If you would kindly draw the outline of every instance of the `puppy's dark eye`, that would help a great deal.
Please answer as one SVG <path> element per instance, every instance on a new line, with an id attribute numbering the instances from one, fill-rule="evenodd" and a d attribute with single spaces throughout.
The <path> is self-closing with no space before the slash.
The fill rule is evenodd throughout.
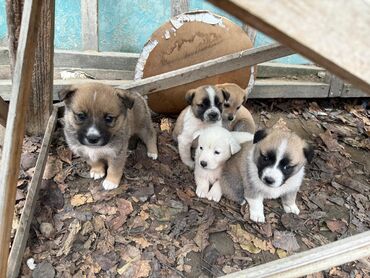
<path id="1" fill-rule="evenodd" d="M 264 160 L 262 161 L 269 161 L 269 157 L 261 153 L 262 154 L 260 154 L 262 159 Z"/>
<path id="2" fill-rule="evenodd" d="M 228 103 L 224 103 L 224 107 L 229 108 L 230 106 L 230 104 Z"/>
<path id="3" fill-rule="evenodd" d="M 196 105 L 199 107 L 202 108 L 204 107 L 204 104 L 202 103 Z"/>
<path id="4" fill-rule="evenodd" d="M 283 167 L 283 170 L 287 171 L 285 170 L 289 170 L 295 167 L 292 165 L 286 165 Z"/>
<path id="5" fill-rule="evenodd" d="M 104 119 L 104 121 L 108 124 L 112 124 L 114 121 L 115 119 L 116 118 L 110 115 L 106 115 Z"/>
<path id="6" fill-rule="evenodd" d="M 239 106 L 238 105 L 237 110 L 239 110 L 241 106 Z"/>
<path id="7" fill-rule="evenodd" d="M 204 147 L 200 146 L 200 150 L 203 150 L 203 148 Z"/>
<path id="8" fill-rule="evenodd" d="M 87 114 L 83 112 L 79 112 L 81 113 L 77 113 L 75 114 L 76 118 L 80 121 L 85 121 L 87 118 Z"/>
<path id="9" fill-rule="evenodd" d="M 217 155 L 219 155 L 221 153 L 218 151 L 213 152 Z"/>

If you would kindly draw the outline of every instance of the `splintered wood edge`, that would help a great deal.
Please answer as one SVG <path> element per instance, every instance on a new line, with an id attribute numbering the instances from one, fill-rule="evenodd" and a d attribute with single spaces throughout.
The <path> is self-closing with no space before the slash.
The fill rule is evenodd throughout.
<path id="1" fill-rule="evenodd" d="M 8 265 L 7 278 L 17 278 L 19 272 L 28 238 L 30 226 L 32 221 L 40 186 L 46 165 L 47 157 L 52 136 L 57 120 L 58 111 L 63 105 L 59 103 L 53 106 L 52 114 L 49 119 L 36 164 L 35 171 L 30 184 L 26 198 L 25 204 L 21 215 L 18 229 L 17 229 L 8 260 Z"/>
<path id="2" fill-rule="evenodd" d="M 245 278 L 266 277 L 273 278 L 283 277 L 287 278 L 292 277 L 300 277 L 346 263 L 365 257 L 370 256 L 370 231 L 368 231 L 318 247 L 303 252 L 254 267 L 223 276 L 225 278 Z"/>

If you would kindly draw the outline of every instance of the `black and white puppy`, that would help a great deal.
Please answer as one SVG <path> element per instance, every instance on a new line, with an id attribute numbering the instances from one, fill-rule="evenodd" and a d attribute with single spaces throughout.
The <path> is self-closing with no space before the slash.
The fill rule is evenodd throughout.
<path id="1" fill-rule="evenodd" d="M 222 126 L 222 120 L 221 116 L 222 112 L 222 106 L 224 99 L 223 92 L 214 86 L 208 85 L 206 86 L 202 86 L 187 92 L 185 98 L 189 105 L 181 112 L 176 122 L 173 132 L 173 137 L 178 143 L 179 152 L 182 162 L 191 168 L 194 168 L 194 161 L 191 156 L 191 150 L 194 132 L 200 129 L 212 126 Z"/>
<path id="2" fill-rule="evenodd" d="M 299 214 L 300 211 L 295 202 L 297 193 L 300 187 L 304 177 L 304 168 L 307 162 L 311 162 L 314 153 L 312 148 L 303 140 L 293 132 L 288 132 L 276 129 L 258 130 L 254 137 L 253 143 L 248 143 L 244 144 L 241 151 L 230 159 L 224 168 L 221 177 L 220 183 L 223 195 L 237 202 L 242 203 L 246 200 L 249 205 L 250 219 L 256 222 L 265 222 L 263 203 L 263 199 L 275 199 L 281 197 L 283 206 L 286 213 L 290 213 Z"/>

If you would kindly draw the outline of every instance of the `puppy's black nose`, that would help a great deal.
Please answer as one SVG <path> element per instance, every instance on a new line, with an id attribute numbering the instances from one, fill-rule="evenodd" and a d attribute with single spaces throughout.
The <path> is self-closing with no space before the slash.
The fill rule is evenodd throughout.
<path id="1" fill-rule="evenodd" d="M 209 119 L 212 120 L 217 120 L 218 118 L 218 113 L 214 112 L 212 112 L 208 114 Z"/>
<path id="2" fill-rule="evenodd" d="M 228 118 L 229 121 L 231 121 L 235 118 L 234 117 L 233 115 L 229 115 Z"/>
<path id="3" fill-rule="evenodd" d="M 266 176 L 265 178 L 264 176 L 264 182 L 269 185 L 272 185 L 274 182 L 275 184 L 275 182 L 274 178 Z"/>
<path id="4" fill-rule="evenodd" d="M 86 140 L 87 138 L 88 143 L 93 144 L 97 144 L 101 138 L 101 136 L 97 135 L 88 135 L 90 136 L 86 136 Z"/>
<path id="5" fill-rule="evenodd" d="M 207 162 L 205 161 L 200 161 L 200 165 L 204 168 L 207 166 Z"/>

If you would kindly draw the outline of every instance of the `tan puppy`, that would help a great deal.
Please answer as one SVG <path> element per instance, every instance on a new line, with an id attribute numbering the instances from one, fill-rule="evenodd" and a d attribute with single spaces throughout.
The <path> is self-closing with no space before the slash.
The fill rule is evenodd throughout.
<path id="1" fill-rule="evenodd" d="M 158 155 L 156 138 L 156 134 L 152 124 L 149 109 L 143 97 L 138 94 L 132 93 L 106 85 L 97 83 L 89 83 L 81 85 L 73 85 L 59 92 L 59 98 L 64 101 L 66 106 L 64 118 L 65 122 L 64 131 L 67 143 L 74 153 L 86 159 L 91 166 L 90 175 L 93 179 L 98 179 L 106 176 L 103 185 L 104 189 L 109 190 L 118 187 L 122 176 L 126 160 L 128 144 L 129 140 L 132 135 L 137 135 L 145 144 L 147 148 L 147 155 L 153 159 L 156 159 Z"/>
<path id="2" fill-rule="evenodd" d="M 222 117 L 223 128 L 224 127 L 231 131 L 243 131 L 251 133 L 255 133 L 255 124 L 252 116 L 248 109 L 243 106 L 247 99 L 247 95 L 245 90 L 244 90 L 236 84 L 232 83 L 217 84 L 216 87 L 222 91 L 225 98 L 223 106 Z"/>
<path id="3" fill-rule="evenodd" d="M 301 185 L 304 175 L 304 168 L 307 162 L 311 162 L 314 153 L 312 148 L 303 140 L 294 133 L 273 129 L 268 130 L 260 130 L 255 133 L 253 143 L 248 143 L 244 144 L 241 151 L 237 154 L 229 159 L 228 163 L 225 164 L 220 181 L 222 192 L 226 197 L 242 204 L 245 198 L 249 205 L 250 219 L 256 222 L 264 222 L 265 218 L 263 208 L 263 199 L 275 199 L 281 197 L 285 212 L 299 214 L 300 211 L 295 203 L 296 195 Z"/>
<path id="4" fill-rule="evenodd" d="M 173 132 L 173 137 L 178 143 L 179 152 L 182 162 L 191 168 L 194 168 L 194 162 L 191 156 L 191 150 L 194 132 L 200 129 L 212 126 L 221 126 L 222 124 L 221 120 L 222 106 L 224 99 L 222 92 L 215 87 L 206 85 L 208 86 L 202 86 L 187 92 L 185 97 L 189 105 L 180 114 L 176 122 Z"/>

